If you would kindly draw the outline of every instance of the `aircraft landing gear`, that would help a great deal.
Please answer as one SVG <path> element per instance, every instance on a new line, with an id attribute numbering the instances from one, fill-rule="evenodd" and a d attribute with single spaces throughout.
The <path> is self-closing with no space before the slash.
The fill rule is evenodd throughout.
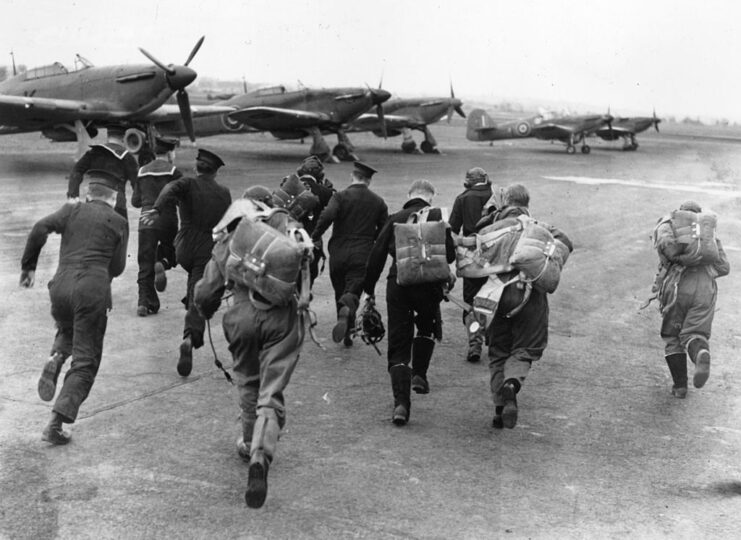
<path id="1" fill-rule="evenodd" d="M 566 149 L 567 154 L 568 154 L 572 155 L 575 154 L 576 149 L 575 148 L 573 145 L 568 145 Z"/>
<path id="2" fill-rule="evenodd" d="M 425 136 L 425 140 L 420 145 L 422 152 L 429 154 L 441 154 L 437 148 L 437 143 L 433 135 L 427 126 L 425 126 L 423 132 Z"/>
<path id="3" fill-rule="evenodd" d="M 587 145 L 583 145 L 581 148 L 581 152 L 584 154 L 589 154 L 591 151 L 591 147 Z"/>
<path id="4" fill-rule="evenodd" d="M 312 137 L 312 145 L 310 149 L 310 154 L 316 155 L 324 162 L 332 160 L 338 162 L 340 161 L 332 155 L 329 146 L 320 131 L 317 127 L 307 129 Z"/>

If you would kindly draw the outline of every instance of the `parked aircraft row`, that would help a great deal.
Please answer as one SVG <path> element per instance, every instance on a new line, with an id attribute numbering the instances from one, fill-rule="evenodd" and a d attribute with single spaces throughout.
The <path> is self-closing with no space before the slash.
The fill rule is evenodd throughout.
<path id="1" fill-rule="evenodd" d="M 657 133 L 660 120 L 653 111 L 653 117 L 620 117 L 616 118 L 609 113 L 601 115 L 566 116 L 548 118 L 541 114 L 525 118 L 496 123 L 483 109 L 476 109 L 470 112 L 467 124 L 467 139 L 473 141 L 490 141 L 530 137 L 546 140 L 555 140 L 565 143 L 567 153 L 574 154 L 576 150 L 575 145 L 581 143 L 581 152 L 587 154 L 592 150 L 586 141 L 588 136 L 593 135 L 608 141 L 624 139 L 623 150 L 635 150 L 639 147 L 634 137 L 653 125 Z"/>
<path id="2" fill-rule="evenodd" d="M 402 136 L 401 150 L 410 153 L 418 150 L 411 132 L 420 131 L 424 136 L 419 149 L 425 153 L 440 153 L 429 126 L 447 116 L 449 122 L 454 114 L 466 118 L 460 99 L 456 98 L 451 84 L 449 98 L 392 99 L 389 92 L 380 87 L 302 88 L 291 92 L 280 86 L 260 89 L 192 106 L 186 89 L 198 75 L 189 65 L 205 40 L 201 37 L 182 65 L 165 64 L 144 49 L 139 50 L 153 63 L 96 67 L 78 55 L 78 67 L 71 70 L 58 63 L 17 73 L 13 65 L 14 76 L 0 83 L 0 134 L 40 131 L 53 141 L 78 141 L 80 154 L 102 126 L 117 125 L 126 128 L 125 145 L 135 153 L 158 135 L 188 136 L 192 142 L 197 137 L 226 133 L 267 131 L 280 139 L 312 139 L 310 152 L 328 160 L 354 160 L 358 157 L 347 133 L 369 131 L 380 137 Z M 561 140 L 571 154 L 580 142 L 582 153 L 590 153 L 585 137 L 596 134 L 606 140 L 625 139 L 626 149 L 636 149 L 635 134 L 653 125 L 658 130 L 659 118 L 615 119 L 611 114 L 547 119 L 540 115 L 497 124 L 483 110 L 477 109 L 468 117 L 467 138 L 475 141 L 527 137 Z M 337 143 L 331 150 L 325 138 L 329 134 L 337 135 Z"/>

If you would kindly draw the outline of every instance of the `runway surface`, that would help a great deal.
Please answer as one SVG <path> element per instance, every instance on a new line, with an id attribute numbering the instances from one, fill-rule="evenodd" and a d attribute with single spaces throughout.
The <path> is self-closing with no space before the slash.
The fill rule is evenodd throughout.
<path id="1" fill-rule="evenodd" d="M 129 261 L 124 275 L 113 282 L 113 302 L 100 372 L 66 447 L 52 447 L 39 440 L 51 407 L 36 395 L 36 383 L 54 336 L 47 287 L 56 267 L 59 238 L 51 236 L 42 253 L 33 290 L 19 288 L 20 255 L 33 222 L 62 205 L 75 145 L 52 145 L 35 134 L 0 138 L 0 296 L 0 334 L 4 337 L 0 363 L 0 538 L 732 538 L 741 530 L 741 369 L 739 365 L 741 272 L 741 144 L 733 140 L 676 136 L 648 133 L 637 152 L 621 152 L 619 146 L 593 140 L 591 155 L 567 155 L 562 146 L 531 140 L 487 144 L 465 141 L 463 124 L 432 126 L 444 155 L 404 155 L 399 140 L 352 134 L 362 159 L 380 170 L 371 187 L 388 201 L 391 212 L 401 208 L 410 181 L 426 177 L 440 190 L 436 203 L 450 208 L 468 167 L 483 166 L 496 184 L 524 183 L 530 190 L 532 215 L 565 230 L 576 246 L 551 301 L 550 344 L 519 393 L 520 418 L 514 430 L 493 430 L 486 361 L 476 365 L 465 362 L 465 336 L 458 307 L 443 303 L 444 339 L 436 348 L 429 374 L 431 394 L 412 397 L 411 424 L 399 429 L 390 422 L 392 399 L 385 358 L 360 342 L 347 349 L 330 341 L 335 312 L 327 272 L 316 281 L 314 305 L 325 352 L 307 340 L 286 396 L 288 421 L 270 471 L 268 497 L 263 510 L 249 510 L 243 500 L 248 470 L 237 455 L 238 413 L 235 393 L 215 366 L 209 345 L 195 352 L 193 375 L 181 379 L 175 369 L 182 328 L 185 273 L 179 268 L 171 272 L 159 315 L 136 317 L 137 210 L 130 209 Z M 712 373 L 704 389 L 690 388 L 686 401 L 672 398 L 656 308 L 638 309 L 649 295 L 658 260 L 648 238 L 657 219 L 690 197 L 719 214 L 719 233 L 731 262 L 731 275 L 718 280 L 719 293 L 712 340 Z M 200 140 L 228 163 L 219 176 L 236 198 L 251 184 L 273 187 L 299 164 L 309 144 L 273 141 L 269 136 L 233 135 Z M 230 358 L 220 326 L 221 311 L 211 323 L 217 356 L 228 365 Z M 349 183 L 350 164 L 328 165 L 328 176 L 340 190 Z M 196 151 L 186 146 L 178 151 L 177 164 L 188 171 Z M 383 279 L 375 291 L 385 316 Z"/>

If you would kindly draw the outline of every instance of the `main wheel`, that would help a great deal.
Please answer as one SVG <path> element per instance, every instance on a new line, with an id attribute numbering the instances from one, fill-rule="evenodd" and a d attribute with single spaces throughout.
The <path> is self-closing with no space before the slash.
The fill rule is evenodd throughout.
<path id="1" fill-rule="evenodd" d="M 575 147 L 570 145 L 569 147 L 568 145 L 566 150 L 568 154 L 574 154 L 576 150 L 575 151 Z"/>
<path id="2" fill-rule="evenodd" d="M 581 147 L 581 152 L 584 154 L 589 154 L 591 151 L 591 147 L 587 145 L 585 145 Z"/>
<path id="3" fill-rule="evenodd" d="M 420 144 L 420 146 L 421 150 L 425 153 L 429 154 L 436 153 L 434 154 L 439 154 L 439 150 L 426 140 Z"/>
<path id="4" fill-rule="evenodd" d="M 348 150 L 346 146 L 342 144 L 338 144 L 333 148 L 333 153 L 339 160 L 344 161 L 348 161 L 352 159 L 351 154 Z"/>
<path id="5" fill-rule="evenodd" d="M 128 151 L 135 154 L 139 152 L 143 147 L 145 143 L 145 134 L 141 131 L 135 128 L 130 128 L 125 131 L 123 140 L 124 144 Z"/>
<path id="6" fill-rule="evenodd" d="M 416 143 L 413 141 L 409 142 L 403 142 L 401 145 L 402 150 L 406 153 L 412 153 L 415 151 L 416 147 Z"/>

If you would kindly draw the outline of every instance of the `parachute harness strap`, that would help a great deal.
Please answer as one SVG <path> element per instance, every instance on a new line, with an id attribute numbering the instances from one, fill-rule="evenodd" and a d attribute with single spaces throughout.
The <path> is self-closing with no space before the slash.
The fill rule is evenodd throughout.
<path id="1" fill-rule="evenodd" d="M 218 369 L 219 369 L 223 372 L 226 379 L 230 384 L 234 384 L 233 380 L 231 376 L 218 358 L 214 345 L 212 337 L 210 324 L 210 320 L 206 320 L 208 335 L 210 344 L 214 357 L 214 362 Z"/>

